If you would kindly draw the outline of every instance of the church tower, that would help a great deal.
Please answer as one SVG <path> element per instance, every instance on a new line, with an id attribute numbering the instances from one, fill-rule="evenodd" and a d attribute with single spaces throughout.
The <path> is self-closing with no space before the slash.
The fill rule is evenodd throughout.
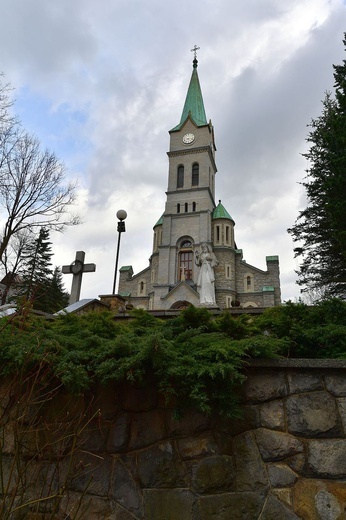
<path id="1" fill-rule="evenodd" d="M 153 308 L 158 308 L 161 301 L 180 281 L 188 286 L 179 289 L 180 297 L 178 301 L 185 301 L 184 295 L 190 301 L 192 297 L 198 304 L 198 296 L 195 285 L 197 268 L 194 264 L 194 251 L 202 243 L 212 243 L 212 215 L 215 208 L 214 194 L 215 188 L 215 175 L 217 170 L 215 162 L 215 144 L 213 128 L 211 121 L 207 122 L 197 68 L 198 64 L 196 56 L 193 61 L 193 70 L 183 110 L 179 124 L 170 131 L 170 148 L 168 153 L 169 163 L 167 197 L 164 214 L 160 220 L 160 229 L 155 230 L 154 248 L 152 261 L 157 263 L 156 287 Z"/>
<path id="2" fill-rule="evenodd" d="M 168 156 L 169 162 L 167 196 L 164 212 L 154 227 L 153 248 L 149 267 L 134 276 L 131 265 L 120 268 L 119 293 L 135 306 L 155 310 L 184 308 L 190 304 L 197 306 L 203 304 L 200 281 L 207 273 L 212 284 L 213 296 L 206 300 L 205 306 L 223 308 L 239 305 L 257 307 L 265 307 L 280 304 L 280 290 L 278 257 L 267 257 L 267 271 L 262 271 L 246 263 L 242 257 L 242 251 L 237 249 L 234 237 L 235 222 L 220 201 L 215 204 L 215 178 L 217 170 L 215 159 L 216 150 L 213 125 L 207 121 L 197 69 L 198 65 L 195 46 L 192 73 L 180 121 L 176 126 L 169 131 L 170 141 Z M 209 259 L 208 270 L 202 263 L 199 254 L 202 250 Z"/>

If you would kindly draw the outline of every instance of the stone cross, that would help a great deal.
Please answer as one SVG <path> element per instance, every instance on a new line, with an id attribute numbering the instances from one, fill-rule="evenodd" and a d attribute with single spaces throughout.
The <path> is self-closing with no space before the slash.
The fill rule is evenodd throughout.
<path id="1" fill-rule="evenodd" d="M 71 293 L 69 301 L 69 304 L 75 303 L 79 301 L 80 297 L 82 278 L 83 273 L 88 272 L 95 272 L 97 266 L 93 263 L 87 264 L 84 263 L 85 255 L 85 251 L 77 251 L 76 254 L 75 260 L 69 265 L 62 266 L 62 274 L 72 274 L 73 276 L 71 289 Z"/>

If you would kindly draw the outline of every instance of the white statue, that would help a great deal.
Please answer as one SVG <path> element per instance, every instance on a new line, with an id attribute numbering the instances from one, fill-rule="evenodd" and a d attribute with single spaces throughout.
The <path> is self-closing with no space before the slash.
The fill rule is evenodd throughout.
<path id="1" fill-rule="evenodd" d="M 218 263 L 215 255 L 212 250 L 211 246 L 206 243 L 201 244 L 200 252 L 196 251 L 195 256 L 195 264 L 201 267 L 197 282 L 197 287 L 200 298 L 200 304 L 205 305 L 216 305 L 214 281 L 215 281 L 214 268 Z"/>

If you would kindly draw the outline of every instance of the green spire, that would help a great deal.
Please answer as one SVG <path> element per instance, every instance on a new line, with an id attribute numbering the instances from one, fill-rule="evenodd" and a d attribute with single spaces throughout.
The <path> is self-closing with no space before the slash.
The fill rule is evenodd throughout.
<path id="1" fill-rule="evenodd" d="M 189 115 L 193 121 L 197 126 L 203 126 L 208 124 L 207 121 L 204 106 L 202 94 L 197 71 L 198 61 L 195 56 L 193 63 L 193 70 L 181 118 L 179 125 L 178 125 L 171 130 L 175 131 L 180 129 L 186 120 Z"/>
<path id="2" fill-rule="evenodd" d="M 218 206 L 214 209 L 212 218 L 215 219 L 226 219 L 231 220 L 234 224 L 234 220 L 233 219 L 221 203 L 221 200 L 219 200 Z"/>

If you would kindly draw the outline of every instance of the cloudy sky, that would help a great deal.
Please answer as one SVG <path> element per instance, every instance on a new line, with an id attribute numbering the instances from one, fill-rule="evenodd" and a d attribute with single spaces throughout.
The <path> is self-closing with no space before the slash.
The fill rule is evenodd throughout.
<path id="1" fill-rule="evenodd" d="M 192 69 L 192 46 L 198 44 L 199 74 L 207 117 L 214 124 L 217 150 L 216 200 L 220 199 L 236 222 L 236 241 L 247 262 L 265 270 L 265 255 L 280 255 L 282 295 L 284 300 L 299 298 L 291 237 L 285 232 L 305 206 L 304 192 L 298 183 L 303 179 L 307 161 L 300 155 L 306 150 L 307 123 L 320 115 L 325 91 L 333 88 L 332 64 L 344 59 L 343 34 L 346 29 L 345 0 L 2 0 L 0 22 L 0 70 L 15 89 L 15 110 L 27 130 L 35 135 L 65 163 L 68 179 L 79 179 L 78 211 L 84 223 L 53 236 L 55 265 L 71 264 L 78 249 L 86 251 L 86 262 L 95 262 L 98 270 L 83 277 L 82 297 L 94 297 L 112 292 L 116 244 L 116 211 L 122 208 L 128 212 L 126 223 L 127 232 L 123 235 L 119 265 L 132 265 L 136 273 L 147 266 L 152 246 L 152 228 L 164 210 L 168 170 L 169 130 L 179 122 Z M 71 277 L 65 274 L 66 287 L 70 289 Z"/>

